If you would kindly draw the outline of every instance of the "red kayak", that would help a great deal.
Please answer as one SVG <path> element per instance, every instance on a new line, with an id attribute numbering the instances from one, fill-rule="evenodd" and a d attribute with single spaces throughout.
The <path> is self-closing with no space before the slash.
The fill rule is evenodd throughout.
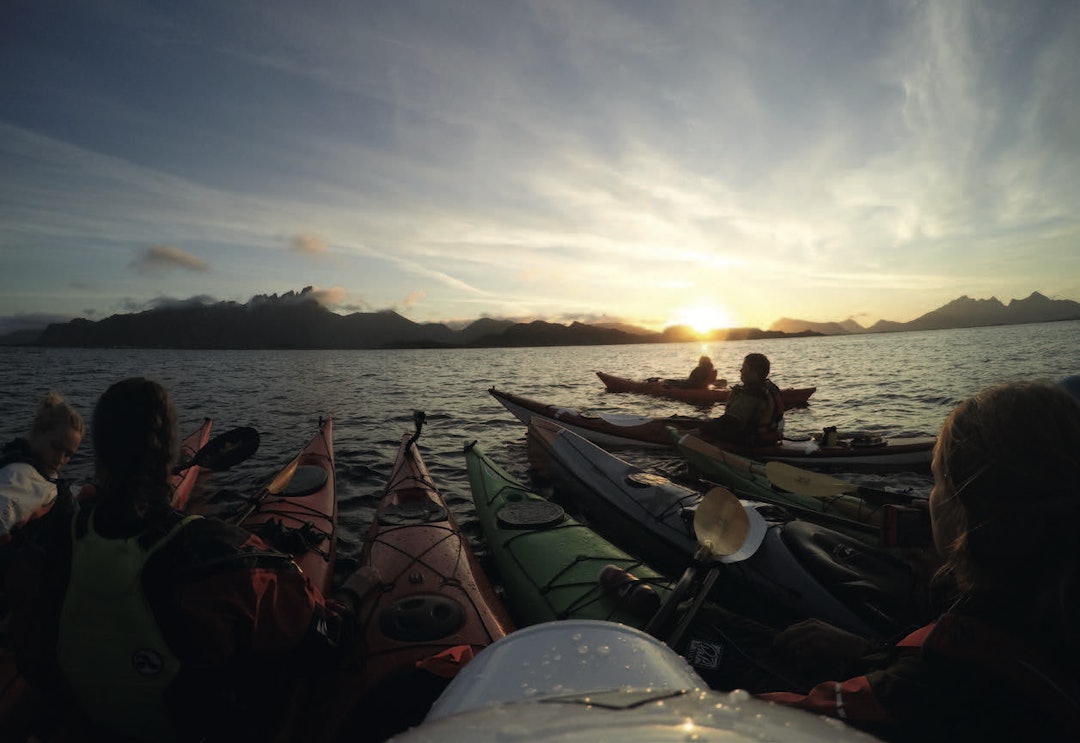
<path id="1" fill-rule="evenodd" d="M 380 584 L 365 597 L 358 610 L 357 647 L 350 668 L 337 675 L 318 704 L 328 707 L 311 716 L 328 729 L 314 739 L 333 740 L 339 730 L 349 730 L 349 741 L 381 741 L 419 722 L 440 692 L 473 656 L 514 629 L 511 619 L 473 552 L 467 535 L 462 531 L 434 483 L 415 443 L 423 418 L 418 419 L 416 434 L 403 435 L 388 483 L 366 537 L 359 566 L 378 570 Z"/>
<path id="2" fill-rule="evenodd" d="M 237 518 L 236 523 L 262 538 L 275 548 L 293 555 L 300 568 L 325 595 L 331 593 L 336 555 L 336 532 L 337 510 L 332 432 L 332 418 L 320 418 L 318 432 L 252 501 L 252 506 Z"/>
<path id="3" fill-rule="evenodd" d="M 185 510 L 199 474 L 200 466 L 196 464 L 183 469 L 173 477 L 173 491 L 172 506 L 177 510 Z M 179 461 L 182 463 L 191 461 L 209 440 L 214 418 L 206 417 L 198 428 L 193 431 L 181 442 Z"/>
<path id="4" fill-rule="evenodd" d="M 679 386 L 678 380 L 653 379 L 641 381 L 620 377 L 597 370 L 597 375 L 609 392 L 631 392 L 667 398 L 704 406 L 727 403 L 732 391 L 731 387 L 718 387 L 694 388 Z M 781 388 L 781 395 L 786 409 L 806 407 L 810 397 L 816 390 L 816 386 L 806 388 Z"/>

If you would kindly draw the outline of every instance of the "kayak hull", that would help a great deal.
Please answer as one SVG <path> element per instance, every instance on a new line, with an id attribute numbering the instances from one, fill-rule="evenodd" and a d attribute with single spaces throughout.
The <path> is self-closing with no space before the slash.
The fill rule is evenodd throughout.
<path id="1" fill-rule="evenodd" d="M 603 372 L 598 370 L 596 374 L 610 393 L 635 393 L 677 400 L 701 406 L 708 406 L 727 403 L 732 392 L 731 387 L 716 387 L 696 388 L 682 387 L 672 383 L 668 380 L 635 380 Z M 785 409 L 805 407 L 809 404 L 809 399 L 816 390 L 816 386 L 804 388 L 784 388 L 780 390 Z"/>
<path id="2" fill-rule="evenodd" d="M 872 505 L 862 498 L 852 495 L 842 495 L 820 498 L 794 493 L 780 488 L 771 482 L 762 463 L 719 448 L 691 434 L 686 434 L 678 438 L 678 447 L 690 469 L 703 479 L 726 486 L 741 496 L 790 508 L 801 517 L 813 519 L 820 515 L 822 521 L 833 528 L 852 535 L 871 545 L 881 545 L 884 508 L 880 505 Z"/>
<path id="3" fill-rule="evenodd" d="M 529 489 L 492 460 L 474 442 L 464 448 L 471 492 L 493 565 L 515 622 L 520 626 L 573 618 L 607 620 L 642 628 L 652 616 L 639 614 L 625 598 L 603 589 L 598 577 L 604 566 L 613 565 L 647 584 L 663 599 L 671 592 L 670 579 L 609 541 L 565 512 L 561 507 Z"/>
<path id="4" fill-rule="evenodd" d="M 183 470 L 172 478 L 173 490 L 172 505 L 174 509 L 182 511 L 186 510 L 201 468 L 196 464 Z M 184 462 L 190 461 L 208 442 L 213 424 L 213 418 L 206 416 L 200 426 L 186 436 L 181 443 L 179 461 Z"/>
<path id="5" fill-rule="evenodd" d="M 729 609 L 767 624 L 782 626 L 806 618 L 816 618 L 864 636 L 887 637 L 924 617 L 912 615 L 919 589 L 915 571 L 899 558 L 827 528 L 792 519 L 786 512 L 744 500 L 743 507 L 756 510 L 765 519 L 765 533 L 759 545 L 748 557 L 722 564 L 716 599 Z M 587 521 L 608 538 L 670 576 L 677 577 L 690 562 L 698 546 L 692 519 L 703 494 L 635 466 L 567 430 L 545 420 L 532 420 L 529 430 L 529 450 L 534 469 L 547 472 L 557 494 L 584 514 Z M 828 560 L 805 561 L 803 544 L 828 545 Z M 829 575 L 828 583 L 818 576 Z"/>
<path id="6" fill-rule="evenodd" d="M 600 740 L 617 740 L 625 743 L 700 740 L 719 740 L 735 743 L 869 743 L 877 739 L 833 719 L 755 699 L 747 691 L 712 692 L 679 655 L 642 632 L 611 622 L 569 620 L 523 628 L 496 643 L 449 686 L 422 724 L 394 738 L 396 743 L 504 743 L 508 741 L 591 743 Z"/>
<path id="7" fill-rule="evenodd" d="M 404 435 L 388 483 L 366 536 L 359 568 L 378 571 L 379 584 L 361 600 L 357 614 L 357 644 L 348 666 L 325 693 L 333 712 L 321 716 L 330 731 L 346 729 L 359 731 L 351 740 L 381 740 L 418 722 L 451 678 L 479 652 L 514 629 L 513 621 L 479 562 L 467 538 L 437 488 L 411 435 Z M 346 718 L 359 721 L 353 726 Z"/>
<path id="8" fill-rule="evenodd" d="M 237 520 L 238 525 L 260 536 L 272 546 L 292 555 L 300 568 L 324 595 L 331 593 L 336 559 L 337 509 L 333 444 L 333 420 L 329 417 L 320 419 L 317 432 L 277 474 L 248 511 Z"/>
<path id="9" fill-rule="evenodd" d="M 673 448 L 675 444 L 668 428 L 688 432 L 703 425 L 704 419 L 685 417 L 652 418 L 630 415 L 595 415 L 574 409 L 555 406 L 493 388 L 488 392 L 520 421 L 527 426 L 534 417 L 545 418 L 555 422 L 602 446 L 611 447 Z"/>
<path id="10" fill-rule="evenodd" d="M 906 511 L 912 514 L 925 511 L 925 507 L 897 509 L 889 500 L 865 498 L 857 494 L 832 494 L 820 498 L 789 491 L 773 482 L 769 477 L 767 467 L 761 463 L 719 448 L 689 433 L 678 437 L 678 447 L 690 470 L 705 480 L 724 485 L 743 497 L 780 505 L 800 517 L 821 523 L 873 545 L 889 548 L 932 548 L 932 540 L 928 518 L 897 522 L 902 516 L 897 511 Z M 876 491 L 881 495 L 888 491 Z"/>
<path id="11" fill-rule="evenodd" d="M 675 448 L 679 437 L 699 429 L 705 419 L 676 416 L 661 418 L 624 414 L 592 414 L 577 409 L 560 407 L 492 388 L 488 392 L 526 426 L 533 417 L 548 419 L 605 448 Z M 858 438 L 840 439 L 835 446 L 823 446 L 816 440 L 797 441 L 786 439 L 777 446 L 739 447 L 725 444 L 725 450 L 762 461 L 780 461 L 804 467 L 851 468 L 882 470 L 929 469 L 936 437 L 900 437 L 875 441 L 864 446 Z"/>

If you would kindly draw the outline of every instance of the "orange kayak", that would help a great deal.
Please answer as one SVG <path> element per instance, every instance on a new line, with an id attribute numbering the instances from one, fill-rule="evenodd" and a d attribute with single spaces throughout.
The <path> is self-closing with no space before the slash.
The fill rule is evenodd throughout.
<path id="1" fill-rule="evenodd" d="M 442 689 L 473 656 L 514 629 L 511 618 L 475 556 L 467 535 L 462 531 L 434 483 L 416 445 L 421 418 L 415 435 L 403 435 L 388 484 L 366 537 L 360 561 L 361 568 L 378 570 L 380 584 L 365 597 L 358 610 L 358 642 L 351 670 L 334 684 L 332 710 L 348 711 L 356 724 L 335 721 L 331 728 L 350 729 L 350 740 L 381 741 L 419 722 Z"/>
<path id="2" fill-rule="evenodd" d="M 199 465 L 193 465 L 182 470 L 173 477 L 173 491 L 172 506 L 177 510 L 185 510 L 198 477 L 200 469 Z M 208 443 L 214 418 L 206 417 L 200 427 L 191 432 L 180 444 L 180 462 L 188 462 Z"/>
<path id="3" fill-rule="evenodd" d="M 337 510 L 332 431 L 332 418 L 320 418 L 318 431 L 293 459 L 285 466 L 253 501 L 253 505 L 236 520 L 239 525 L 262 538 L 275 548 L 293 555 L 300 568 L 325 595 L 331 593 L 336 556 L 336 532 Z"/>
<path id="4" fill-rule="evenodd" d="M 598 371 L 596 373 L 609 392 L 630 392 L 668 398 L 703 406 L 727 403 L 732 391 L 730 387 L 716 387 L 696 388 L 682 387 L 670 380 L 661 379 L 638 381 Z M 816 391 L 816 387 L 780 389 L 785 409 L 807 406 L 810 396 Z"/>

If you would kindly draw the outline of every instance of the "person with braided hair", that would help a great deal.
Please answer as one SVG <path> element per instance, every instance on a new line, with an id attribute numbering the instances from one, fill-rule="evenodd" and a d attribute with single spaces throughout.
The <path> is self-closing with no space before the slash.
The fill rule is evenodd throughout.
<path id="1" fill-rule="evenodd" d="M 83 491 L 75 514 L 53 511 L 19 529 L 3 556 L 0 590 L 10 605 L 11 633 L 21 672 L 34 690 L 63 710 L 78 709 L 80 723 L 109 739 L 156 740 L 273 739 L 299 678 L 338 661 L 338 648 L 351 639 L 353 623 L 349 603 L 322 596 L 288 555 L 275 551 L 256 536 L 216 518 L 188 515 L 171 509 L 169 480 L 178 452 L 175 410 L 165 389 L 152 380 L 131 377 L 112 385 L 98 400 L 90 427 L 96 468 L 92 485 Z"/>
<path id="2" fill-rule="evenodd" d="M 934 482 L 929 501 L 934 542 L 943 559 L 940 575 L 953 590 L 953 604 L 934 622 L 893 642 L 872 648 L 867 641 L 818 621 L 804 621 L 779 633 L 775 644 L 804 667 L 840 660 L 853 675 L 845 681 L 822 681 L 805 693 L 779 691 L 760 694 L 763 698 L 842 718 L 888 741 L 1076 741 L 1080 739 L 1080 545 L 1076 532 L 1080 516 L 1080 402 L 1059 384 L 1020 382 L 987 388 L 957 406 L 946 419 L 931 462 Z"/>

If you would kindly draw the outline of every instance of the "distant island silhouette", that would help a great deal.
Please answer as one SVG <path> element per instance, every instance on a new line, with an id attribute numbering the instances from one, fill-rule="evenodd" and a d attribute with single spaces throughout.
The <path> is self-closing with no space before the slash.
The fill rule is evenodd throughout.
<path id="1" fill-rule="evenodd" d="M 737 328 L 698 333 L 687 326 L 673 326 L 659 332 L 622 324 L 562 324 L 539 321 L 525 323 L 483 318 L 457 330 L 440 323 L 416 323 L 392 311 L 337 314 L 317 303 L 311 286 L 299 292 L 256 296 L 246 303 L 228 302 L 206 303 L 193 301 L 136 313 L 118 314 L 96 321 L 81 319 L 51 324 L 39 331 L 20 331 L 0 337 L 0 344 L 46 347 L 113 347 L 191 349 L 363 349 L 573 346 L 763 339 L 943 329 L 1048 322 L 1080 319 L 1080 303 L 1069 300 L 1052 300 L 1037 292 L 1005 305 L 995 298 L 975 300 L 964 296 L 907 323 L 880 321 L 867 329 L 852 320 L 840 322 L 816 322 L 786 318 L 776 321 L 769 329 Z"/>

